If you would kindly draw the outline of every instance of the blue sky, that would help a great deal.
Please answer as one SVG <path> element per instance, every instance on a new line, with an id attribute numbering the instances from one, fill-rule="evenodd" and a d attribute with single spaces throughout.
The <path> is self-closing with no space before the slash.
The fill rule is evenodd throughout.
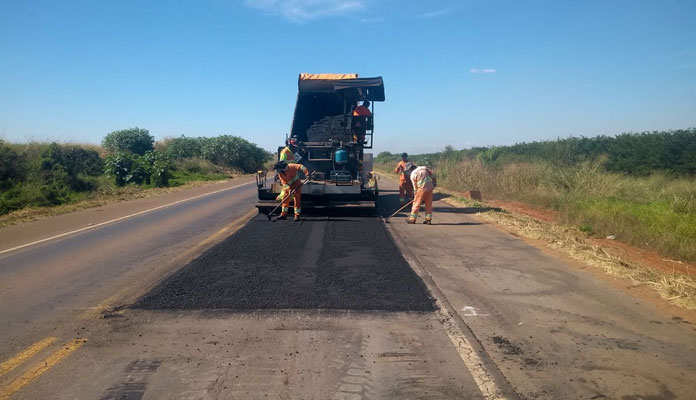
<path id="1" fill-rule="evenodd" d="M 376 105 L 375 151 L 430 152 L 451 144 L 458 148 L 506 144 L 571 136 L 696 127 L 696 1 L 557 1 L 255 0 L 141 1 L 116 0 L 62 1 L 0 0 L 0 138 L 12 141 L 49 140 L 99 143 L 107 132 L 136 126 L 149 129 L 157 139 L 179 135 L 194 136 L 239 135 L 270 150 L 282 142 L 290 126 L 300 72 L 356 73 L 384 77 L 387 101 Z"/>

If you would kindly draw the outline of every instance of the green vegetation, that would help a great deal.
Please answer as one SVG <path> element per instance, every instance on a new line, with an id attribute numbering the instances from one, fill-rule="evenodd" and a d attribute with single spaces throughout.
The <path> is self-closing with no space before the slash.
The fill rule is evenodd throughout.
<path id="1" fill-rule="evenodd" d="M 147 129 L 133 128 L 108 133 L 102 142 L 103 146 L 49 143 L 35 143 L 17 144 L 0 141 L 0 215 L 28 207 L 46 207 L 71 203 L 107 193 L 120 193 L 113 188 L 130 186 L 140 188 L 180 186 L 188 182 L 225 179 L 233 174 L 253 172 L 261 168 L 272 157 L 270 153 L 239 137 L 225 135 L 212 138 L 192 138 L 180 137 L 156 143 Z"/>
<path id="2" fill-rule="evenodd" d="M 163 144 L 164 150 L 171 158 L 199 158 L 207 160 L 214 164 L 231 168 L 238 169 L 245 173 L 250 173 L 256 171 L 268 161 L 270 156 L 268 152 L 249 142 L 244 139 L 234 136 L 224 135 L 207 139 L 203 137 L 189 138 L 183 136 L 167 140 Z"/>
<path id="3" fill-rule="evenodd" d="M 102 142 L 102 146 L 108 151 L 112 153 L 125 152 L 143 156 L 146 152 L 154 150 L 154 137 L 150 135 L 148 130 L 137 128 L 115 131 L 106 135 Z"/>
<path id="4" fill-rule="evenodd" d="M 574 138 L 501 147 L 456 150 L 449 146 L 440 153 L 411 156 L 416 164 L 426 158 L 434 161 L 439 184 L 444 188 L 457 191 L 480 190 L 485 199 L 520 202 L 536 208 L 557 210 L 563 222 L 570 224 L 589 234 L 599 236 L 615 235 L 617 239 L 642 247 L 651 248 L 671 257 L 687 261 L 696 261 L 696 129 L 677 131 L 619 135 L 615 138 Z M 380 153 L 376 159 L 378 166 L 385 170 L 393 167 L 400 156 L 390 153 Z"/>
<path id="5" fill-rule="evenodd" d="M 480 147 L 469 149 L 457 150 L 450 146 L 437 153 L 416 155 L 412 157 L 416 162 L 426 157 L 439 161 L 460 161 L 477 159 L 486 165 L 499 165 L 517 162 L 544 162 L 556 165 L 574 166 L 586 161 L 593 161 L 601 158 L 606 160 L 602 167 L 606 171 L 638 176 L 644 176 L 659 172 L 674 175 L 686 175 L 693 176 L 696 172 L 696 128 L 659 132 L 625 133 L 614 137 L 600 136 L 591 138 L 583 137 L 573 137 L 551 141 L 521 143 L 510 146 Z M 399 155 L 386 152 L 377 155 L 376 162 L 399 161 Z"/>

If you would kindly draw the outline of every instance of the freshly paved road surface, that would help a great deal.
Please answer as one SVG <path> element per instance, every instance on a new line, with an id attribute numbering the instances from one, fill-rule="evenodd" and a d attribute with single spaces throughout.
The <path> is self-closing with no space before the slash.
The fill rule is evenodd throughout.
<path id="1" fill-rule="evenodd" d="M 180 211 L 164 209 L 131 219 L 132 228 L 104 225 L 75 238 L 70 251 L 59 251 L 72 237 L 0 256 L 1 295 L 0 399 L 12 393 L 13 398 L 101 399 L 214 398 L 349 399 L 461 398 L 630 399 L 693 398 L 692 381 L 696 371 L 696 331 L 693 314 L 654 305 L 618 289 L 599 276 L 555 258 L 469 215 L 474 211 L 436 204 L 435 226 L 405 225 L 404 214 L 383 225 L 373 213 L 330 212 L 307 215 L 303 222 L 269 221 L 263 216 L 256 216 L 234 234 L 226 234 L 234 219 L 247 212 L 256 195 L 252 185 L 201 198 L 197 205 L 182 203 Z M 382 215 L 395 208 L 397 200 L 392 183 L 383 179 Z M 204 253 L 200 242 L 215 244 Z"/>

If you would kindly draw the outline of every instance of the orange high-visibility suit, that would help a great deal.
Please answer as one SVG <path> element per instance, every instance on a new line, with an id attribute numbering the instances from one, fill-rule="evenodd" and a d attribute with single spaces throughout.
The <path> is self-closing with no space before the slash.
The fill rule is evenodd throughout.
<path id="1" fill-rule="evenodd" d="M 415 169 L 411 174 L 411 180 L 416 190 L 414 201 L 409 219 L 409 222 L 415 223 L 422 203 L 425 203 L 426 214 L 425 215 L 425 223 L 429 224 L 432 219 L 432 214 L 433 208 L 432 204 L 433 198 L 433 190 L 437 183 L 435 176 L 431 170 L 423 166 L 422 166 Z"/>
<path id="2" fill-rule="evenodd" d="M 368 107 L 366 107 L 362 105 L 358 105 L 353 111 L 353 116 L 358 116 L 367 117 L 371 116 L 371 112 Z"/>
<path id="3" fill-rule="evenodd" d="M 401 204 L 404 204 L 406 202 L 405 197 L 413 198 L 413 187 L 411 181 L 407 177 L 406 173 L 406 164 L 408 163 L 402 160 L 397 165 L 394 171 L 394 173 L 400 174 L 399 183 L 399 199 Z"/>
<path id="4" fill-rule="evenodd" d="M 278 173 L 279 179 L 283 184 L 283 188 L 278 198 L 282 201 L 281 206 L 281 212 L 280 216 L 286 216 L 289 210 L 290 203 L 291 199 L 294 203 L 294 213 L 296 218 L 301 214 L 301 193 L 302 181 L 309 176 L 309 171 L 303 164 L 288 164 L 287 168 L 283 171 Z M 287 196 L 294 188 L 295 190 L 292 196 Z"/>
<path id="5" fill-rule="evenodd" d="M 353 126 L 354 136 L 354 141 L 361 144 L 365 141 L 366 131 L 367 117 L 372 116 L 371 112 L 368 107 L 363 106 L 359 105 L 352 111 L 352 116 L 356 119 Z"/>

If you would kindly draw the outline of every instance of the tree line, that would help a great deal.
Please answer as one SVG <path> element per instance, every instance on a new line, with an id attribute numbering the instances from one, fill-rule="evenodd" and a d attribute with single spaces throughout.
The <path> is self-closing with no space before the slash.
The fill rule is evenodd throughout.
<path id="1" fill-rule="evenodd" d="M 656 172 L 661 172 L 681 176 L 696 176 L 696 128 L 687 129 L 633 133 L 624 133 L 616 136 L 576 137 L 546 141 L 524 142 L 509 146 L 480 147 L 469 149 L 457 150 L 450 146 L 437 153 L 413 155 L 414 162 L 428 157 L 433 161 L 462 161 L 476 158 L 486 165 L 496 165 L 520 161 L 543 161 L 557 165 L 570 166 L 605 158 L 603 166 L 607 171 L 639 176 L 649 175 Z M 400 159 L 400 155 L 382 151 L 376 158 L 376 162 L 393 162 Z"/>
<path id="2" fill-rule="evenodd" d="M 170 180 L 177 170 L 180 160 L 199 159 L 219 167 L 244 173 L 255 172 L 273 157 L 269 152 L 240 137 L 228 135 L 213 137 L 178 137 L 155 143 L 154 138 L 147 129 L 136 128 L 113 131 L 103 138 L 102 147 L 52 143 L 28 143 L 22 144 L 10 143 L 0 140 L 0 214 L 30 206 L 50 206 L 67 203 L 106 184 L 118 186 L 132 185 L 161 187 L 170 185 Z"/>

